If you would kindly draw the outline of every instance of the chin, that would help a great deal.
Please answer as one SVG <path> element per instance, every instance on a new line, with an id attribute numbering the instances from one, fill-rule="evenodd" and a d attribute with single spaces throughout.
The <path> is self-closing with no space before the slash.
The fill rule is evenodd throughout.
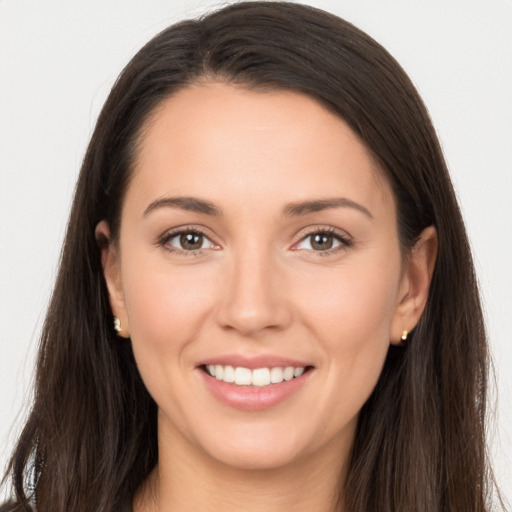
<path id="1" fill-rule="evenodd" d="M 282 447 L 275 449 L 270 449 L 269 446 L 262 447 L 258 446 L 246 446 L 241 447 L 235 446 L 228 446 L 208 454 L 219 463 L 237 470 L 250 471 L 268 471 L 283 468 L 294 463 L 300 458 L 300 454 L 295 450 Z"/>
<path id="2" fill-rule="evenodd" d="M 306 432 L 299 432 L 288 425 L 247 425 L 241 424 L 230 428 L 221 429 L 222 435 L 216 436 L 211 436 L 212 430 L 197 443 L 210 458 L 224 465 L 241 470 L 269 470 L 281 468 L 292 464 L 309 452 L 314 452 L 315 448 L 307 440 Z"/>

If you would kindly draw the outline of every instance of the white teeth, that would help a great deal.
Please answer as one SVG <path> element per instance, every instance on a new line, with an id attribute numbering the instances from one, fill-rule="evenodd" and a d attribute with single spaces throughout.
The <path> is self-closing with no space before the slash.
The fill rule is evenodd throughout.
<path id="1" fill-rule="evenodd" d="M 286 367 L 283 373 L 283 377 L 285 381 L 287 381 L 291 380 L 294 376 L 294 368 L 292 367 Z"/>
<path id="2" fill-rule="evenodd" d="M 270 370 L 267 368 L 261 368 L 252 370 L 252 384 L 259 387 L 266 386 L 271 383 L 270 376 Z"/>
<path id="3" fill-rule="evenodd" d="M 235 371 L 233 367 L 231 366 L 226 366 L 224 367 L 224 371 L 223 378 L 224 382 L 231 383 L 235 382 Z"/>
<path id="4" fill-rule="evenodd" d="M 252 380 L 252 373 L 250 369 L 245 368 L 241 367 L 237 367 L 235 370 L 235 384 L 240 385 L 250 385 Z"/>
<path id="5" fill-rule="evenodd" d="M 208 373 L 213 377 L 228 383 L 233 383 L 240 386 L 250 386 L 261 387 L 280 383 L 284 381 L 288 381 L 301 376 L 305 372 L 305 367 L 265 367 L 252 370 L 248 368 L 218 365 L 207 365 L 206 368 Z"/>
<path id="6" fill-rule="evenodd" d="M 275 367 L 270 370 L 270 379 L 271 383 L 279 383 L 283 381 L 283 369 L 279 367 Z"/>

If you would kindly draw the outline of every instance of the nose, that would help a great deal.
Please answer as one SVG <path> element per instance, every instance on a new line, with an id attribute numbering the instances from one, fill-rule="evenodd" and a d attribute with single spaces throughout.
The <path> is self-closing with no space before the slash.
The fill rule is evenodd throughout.
<path id="1" fill-rule="evenodd" d="M 285 329 L 290 323 L 292 319 L 292 309 L 287 297 L 285 279 L 283 275 L 283 270 L 278 268 L 271 254 L 264 254 L 256 250 L 250 251 L 246 250 L 235 256 L 228 266 L 227 277 L 221 293 L 222 298 L 217 310 L 217 321 L 222 328 L 236 331 L 245 336 L 255 336 L 269 330 L 279 331 Z"/>

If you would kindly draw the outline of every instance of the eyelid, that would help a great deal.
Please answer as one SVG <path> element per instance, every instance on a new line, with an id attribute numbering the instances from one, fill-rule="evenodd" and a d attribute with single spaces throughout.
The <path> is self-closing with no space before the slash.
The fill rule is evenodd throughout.
<path id="1" fill-rule="evenodd" d="M 199 255 L 208 250 L 213 249 L 215 250 L 220 248 L 220 244 L 214 241 L 212 236 L 208 233 L 206 229 L 200 226 L 194 225 L 182 225 L 168 230 L 158 237 L 156 244 L 157 245 L 161 246 L 168 251 L 179 255 L 192 256 Z M 213 246 L 213 247 L 194 250 L 186 250 L 176 247 L 168 245 L 168 242 L 173 238 L 184 233 L 196 233 L 201 235 L 208 239 Z"/>
<path id="2" fill-rule="evenodd" d="M 327 255 L 351 247 L 354 243 L 353 237 L 345 231 L 339 229 L 332 226 L 319 226 L 317 225 L 306 228 L 300 232 L 297 236 L 300 237 L 298 241 L 293 244 L 292 250 L 313 252 L 322 255 Z M 316 234 L 327 234 L 333 236 L 339 240 L 340 245 L 336 247 L 322 251 L 315 251 L 308 249 L 300 249 L 295 247 L 306 239 L 306 238 Z"/>
<path id="3" fill-rule="evenodd" d="M 202 226 L 194 225 L 182 225 L 165 231 L 157 240 L 156 244 L 163 247 L 170 252 L 187 256 L 199 255 L 206 251 L 212 249 L 216 250 L 221 248 L 221 245 L 215 241 L 209 231 Z M 353 237 L 345 231 L 339 229 L 332 226 L 315 225 L 305 228 L 298 233 L 299 238 L 290 249 L 298 251 L 305 251 L 321 255 L 327 255 L 350 248 L 354 243 Z M 172 248 L 167 245 L 170 239 L 184 233 L 196 233 L 200 234 L 209 240 L 214 247 L 204 249 L 190 250 L 185 250 L 172 246 Z M 309 236 L 317 234 L 328 234 L 335 237 L 341 244 L 333 248 L 320 251 L 316 251 L 309 249 L 300 249 L 296 247 Z"/>

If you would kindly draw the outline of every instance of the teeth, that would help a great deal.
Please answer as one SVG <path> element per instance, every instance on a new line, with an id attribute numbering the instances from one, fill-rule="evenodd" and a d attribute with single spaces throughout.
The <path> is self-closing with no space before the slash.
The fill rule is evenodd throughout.
<path id="1" fill-rule="evenodd" d="M 302 375 L 304 371 L 304 368 L 302 367 L 298 367 L 300 368 L 295 368 L 294 373 L 294 377 L 298 377 Z"/>
<path id="2" fill-rule="evenodd" d="M 253 385 L 260 387 L 269 385 L 271 383 L 270 376 L 270 370 L 267 368 L 260 368 L 252 371 L 252 378 L 251 380 Z"/>
<path id="3" fill-rule="evenodd" d="M 235 382 L 235 371 L 233 367 L 231 366 L 226 366 L 224 367 L 223 380 L 225 382 L 231 383 Z"/>
<path id="4" fill-rule="evenodd" d="M 288 381 L 301 376 L 305 372 L 305 367 L 274 367 L 270 368 L 266 367 L 252 370 L 247 368 L 218 365 L 207 365 L 206 368 L 208 373 L 213 377 L 228 383 L 233 383 L 240 386 L 250 386 L 261 387 L 280 383 L 284 381 Z"/>
<path id="5" fill-rule="evenodd" d="M 279 367 L 275 367 L 270 370 L 270 382 L 273 383 L 279 383 L 283 381 L 283 369 Z"/>
<path id="6" fill-rule="evenodd" d="M 251 383 L 252 377 L 252 373 L 250 369 L 245 368 L 241 367 L 237 367 L 235 370 L 235 384 L 240 385 L 250 385 Z"/>
<path id="7" fill-rule="evenodd" d="M 292 367 L 286 367 L 284 371 L 283 372 L 283 377 L 285 381 L 289 381 L 289 380 L 293 379 L 294 375 L 294 368 Z"/>

